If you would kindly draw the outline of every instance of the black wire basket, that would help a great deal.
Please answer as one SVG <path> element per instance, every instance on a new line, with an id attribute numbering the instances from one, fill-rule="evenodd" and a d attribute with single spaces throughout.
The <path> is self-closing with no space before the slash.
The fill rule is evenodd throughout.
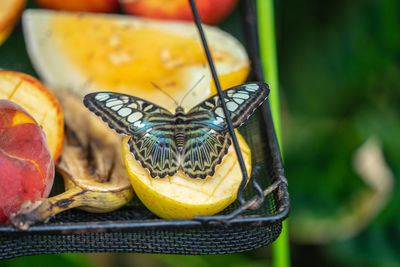
<path id="1" fill-rule="evenodd" d="M 252 166 L 257 166 L 257 175 L 251 178 L 252 182 L 241 192 L 244 201 L 236 201 L 216 216 L 201 216 L 191 219 L 167 220 L 158 218 L 137 201 L 117 211 L 101 214 L 93 214 L 78 210 L 70 210 L 55 216 L 45 224 L 37 224 L 24 231 L 8 226 L 0 226 L 0 259 L 4 259 L 27 255 L 78 252 L 125 252 L 179 254 L 219 254 L 243 252 L 268 245 L 278 237 L 282 228 L 282 220 L 288 216 L 289 208 L 289 199 L 286 180 L 284 175 L 280 152 L 272 120 L 269 104 L 265 103 L 239 130 L 246 140 L 252 152 Z M 252 0 L 247 0 L 242 2 L 248 50 L 252 63 L 252 76 L 257 80 L 263 80 L 259 54 L 256 19 Z M 31 66 L 27 58 L 21 59 L 28 63 L 20 64 L 15 54 L 7 52 L 7 42 L 0 51 L 0 67 L 26 72 L 26 66 Z M 20 28 L 10 39 L 14 42 L 23 42 Z"/>

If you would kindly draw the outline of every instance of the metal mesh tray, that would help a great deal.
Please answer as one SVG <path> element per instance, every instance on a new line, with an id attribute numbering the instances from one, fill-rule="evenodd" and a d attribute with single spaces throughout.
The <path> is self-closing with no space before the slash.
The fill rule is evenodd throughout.
<path id="1" fill-rule="evenodd" d="M 252 166 L 259 166 L 260 170 L 255 180 L 264 191 L 264 201 L 258 209 L 246 209 L 254 204 L 257 194 L 256 190 L 249 184 L 243 192 L 243 197 L 247 200 L 246 205 L 241 205 L 237 200 L 218 215 L 178 220 L 166 220 L 156 217 L 137 200 L 122 209 L 113 212 L 102 214 L 93 214 L 78 210 L 70 210 L 53 217 L 48 223 L 35 225 L 25 231 L 18 230 L 10 226 L 0 226 L 0 259 L 10 258 L 27 255 L 75 252 L 127 252 L 181 254 L 218 254 L 242 252 L 265 246 L 271 243 L 279 236 L 282 227 L 281 223 L 283 219 L 287 217 L 289 210 L 289 200 L 286 180 L 284 176 L 280 153 L 268 103 L 266 103 L 239 129 L 252 151 Z M 24 49 L 21 29 L 17 29 L 0 50 L 0 67 L 35 74 Z M 258 55 L 253 51 L 258 49 L 254 41 L 256 37 L 251 35 L 253 31 L 249 30 L 247 34 L 250 55 L 253 65 L 259 63 Z M 253 74 L 257 79 L 263 80 L 257 66 L 253 66 Z M 247 13 L 246 22 L 254 22 L 254 16 L 250 20 Z"/>

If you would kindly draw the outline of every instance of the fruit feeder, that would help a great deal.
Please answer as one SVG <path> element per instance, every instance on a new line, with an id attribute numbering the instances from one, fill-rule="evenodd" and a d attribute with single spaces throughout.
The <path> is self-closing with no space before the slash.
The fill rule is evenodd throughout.
<path id="1" fill-rule="evenodd" d="M 25 255 L 82 252 L 125 252 L 179 254 L 219 254 L 243 252 L 268 245 L 278 237 L 282 229 L 282 222 L 289 214 L 289 198 L 277 139 L 272 120 L 269 104 L 265 102 L 240 130 L 251 148 L 253 171 L 252 176 L 248 177 L 235 134 L 229 116 L 225 116 L 227 120 L 242 172 L 243 178 L 237 194 L 237 200 L 217 215 L 211 216 L 198 216 L 191 219 L 160 219 L 150 212 L 139 202 L 113 212 L 101 214 L 92 214 L 77 210 L 70 210 L 55 216 L 47 224 L 37 224 L 24 231 L 8 226 L 0 226 L 0 260 Z M 244 3 L 244 18 L 250 57 L 252 62 L 253 79 L 263 81 L 263 76 L 259 53 L 256 17 L 251 1 L 247 0 Z M 194 16 L 218 93 L 222 96 L 221 90 L 213 63 L 194 2 L 190 0 Z M 229 114 L 223 101 L 224 114 Z M 245 186 L 248 179 L 249 183 Z"/>

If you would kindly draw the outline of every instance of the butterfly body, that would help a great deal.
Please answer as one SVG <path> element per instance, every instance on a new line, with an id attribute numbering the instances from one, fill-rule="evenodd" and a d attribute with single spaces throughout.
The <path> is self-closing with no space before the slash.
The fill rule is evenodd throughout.
<path id="1" fill-rule="evenodd" d="M 182 107 L 178 106 L 174 113 L 143 99 L 123 94 L 108 92 L 99 92 L 86 95 L 84 101 L 86 107 L 100 117 L 113 129 L 119 133 L 131 136 L 129 142 L 130 150 L 134 156 L 149 172 L 152 177 L 159 177 L 172 176 L 180 169 L 192 178 L 203 178 L 214 175 L 216 165 L 220 164 L 231 143 L 231 138 L 229 134 L 224 112 L 221 106 L 221 101 L 218 95 L 212 96 L 186 112 Z M 270 91 L 266 83 L 247 83 L 224 91 L 224 100 L 234 127 L 236 128 L 243 124 L 259 105 L 267 98 Z"/>
<path id="2" fill-rule="evenodd" d="M 185 128 L 186 120 L 185 122 L 186 117 L 185 116 L 184 109 L 180 106 L 176 108 L 174 118 L 175 116 L 175 130 L 174 128 L 175 136 L 175 140 L 178 152 L 182 152 L 183 151 L 185 143 Z"/>

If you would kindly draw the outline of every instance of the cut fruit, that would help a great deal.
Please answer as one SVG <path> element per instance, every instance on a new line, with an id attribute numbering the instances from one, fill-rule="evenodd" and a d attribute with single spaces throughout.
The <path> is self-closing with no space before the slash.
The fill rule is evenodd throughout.
<path id="1" fill-rule="evenodd" d="M 34 223 L 45 221 L 61 212 L 73 208 L 78 208 L 89 212 L 100 213 L 109 212 L 117 209 L 128 203 L 134 196 L 122 157 L 121 146 L 121 137 L 110 129 L 104 126 L 102 120 L 85 109 L 80 100 L 68 95 L 60 95 L 61 103 L 64 110 L 66 126 L 66 141 L 60 161 L 57 165 L 57 169 L 61 174 L 64 180 L 65 190 L 62 194 L 39 200 L 26 209 L 22 210 L 15 216 L 11 217 L 11 221 L 17 228 L 26 229 Z"/>
<path id="2" fill-rule="evenodd" d="M 57 162 L 62 149 L 64 137 L 64 127 L 62 111 L 60 105 L 57 100 L 39 81 L 28 75 L 21 73 L 10 71 L 0 71 L 0 99 L 7 99 L 16 103 L 26 110 L 37 122 L 39 124 L 46 136 L 47 142 L 54 161 Z"/>
<path id="3" fill-rule="evenodd" d="M 193 20 L 193 17 L 189 2 L 186 0 L 167 0 L 169 1 L 161 0 L 120 0 L 122 8 L 125 12 L 130 14 L 152 18 L 175 20 Z M 223 20 L 234 8 L 238 1 L 236 0 L 197 0 L 195 1 L 202 23 L 211 24 L 217 24 Z"/>
<path id="4" fill-rule="evenodd" d="M 118 11 L 118 0 L 83 0 L 85 1 L 79 0 L 67 0 L 69 1 L 61 0 L 36 0 L 38 5 L 44 8 L 60 10 L 72 11 L 95 12 L 104 12 L 109 13 Z"/>
<path id="5" fill-rule="evenodd" d="M 9 35 L 17 22 L 26 2 L 26 0 L 0 0 L 0 46 Z"/>
<path id="6" fill-rule="evenodd" d="M 0 203 L 0 224 L 6 223 L 11 216 L 21 210 L 22 206 L 28 206 L 42 197 L 47 197 L 53 185 L 54 173 L 54 163 L 49 150 L 44 133 L 34 119 L 20 106 L 10 100 L 1 99 L 0 102 Z"/>
<path id="7" fill-rule="evenodd" d="M 147 170 L 143 168 L 130 152 L 128 143 L 129 137 L 125 137 L 123 144 L 123 153 L 126 167 L 128 171 L 132 185 L 137 195 L 144 205 L 155 214 L 162 218 L 172 219 L 175 218 L 189 218 L 200 215 L 212 215 L 217 213 L 222 210 L 234 201 L 237 196 L 237 191 L 242 180 L 242 175 L 235 151 L 232 145 L 220 164 L 216 168 L 216 172 L 212 177 L 208 177 L 204 179 L 193 179 L 184 174 L 181 170 L 173 176 L 168 176 L 164 178 L 152 178 Z M 248 173 L 250 174 L 251 168 L 251 155 L 250 150 L 246 143 L 239 133 L 236 132 L 239 144 Z"/>
<path id="8" fill-rule="evenodd" d="M 42 79 L 53 88 L 68 89 L 81 96 L 94 91 L 111 91 L 134 95 L 162 105 L 166 108 L 175 108 L 176 104 L 167 96 L 155 87 L 152 82 L 166 91 L 178 102 L 195 83 L 204 77 L 182 104 L 183 107 L 192 107 L 212 94 L 211 84 L 213 84 L 198 32 L 193 23 L 185 22 L 169 22 L 117 15 L 83 14 L 37 10 L 29 10 L 24 13 L 23 18 L 24 32 L 30 58 Z M 247 77 L 249 66 L 248 57 L 242 45 L 232 36 L 214 27 L 204 26 L 208 41 L 223 88 L 243 83 Z"/>

